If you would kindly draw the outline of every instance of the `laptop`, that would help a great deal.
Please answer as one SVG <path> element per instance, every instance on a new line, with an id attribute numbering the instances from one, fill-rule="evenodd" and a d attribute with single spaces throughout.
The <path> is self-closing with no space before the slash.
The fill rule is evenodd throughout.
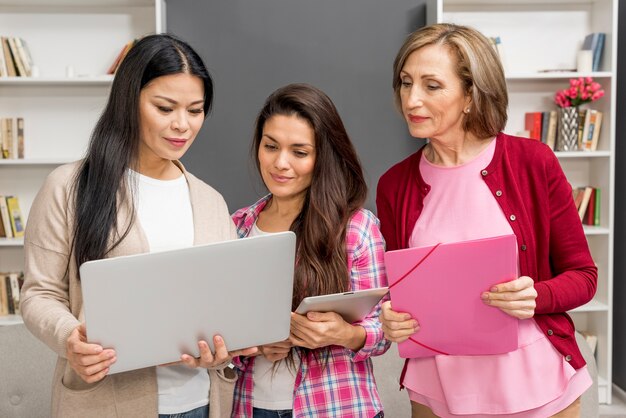
<path id="1" fill-rule="evenodd" d="M 296 237 L 293 232 L 277 233 L 174 250 L 91 261 L 80 266 L 84 310 L 88 341 L 116 350 L 117 360 L 111 367 L 109 373 L 115 373 L 178 361 L 183 353 L 199 356 L 197 341 L 206 340 L 213 351 L 213 334 L 221 334 L 229 351 L 284 340 L 289 337 Z"/>

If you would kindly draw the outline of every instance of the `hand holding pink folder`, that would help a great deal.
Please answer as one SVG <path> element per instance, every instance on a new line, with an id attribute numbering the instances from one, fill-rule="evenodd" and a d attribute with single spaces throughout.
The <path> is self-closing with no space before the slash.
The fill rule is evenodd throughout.
<path id="1" fill-rule="evenodd" d="M 516 239 L 514 235 L 497 237 L 386 252 L 385 259 L 393 311 L 408 313 L 419 322 L 421 328 L 406 341 L 398 345 L 400 356 L 406 358 L 426 357 L 441 354 L 464 355 L 480 355 L 505 353 L 517 349 L 518 320 L 491 306 L 485 305 L 480 298 L 481 293 L 489 289 L 495 284 L 511 281 L 517 278 Z"/>

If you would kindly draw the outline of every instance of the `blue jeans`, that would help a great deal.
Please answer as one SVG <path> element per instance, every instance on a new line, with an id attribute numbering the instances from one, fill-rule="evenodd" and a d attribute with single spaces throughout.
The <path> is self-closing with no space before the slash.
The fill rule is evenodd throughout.
<path id="1" fill-rule="evenodd" d="M 172 414 L 159 414 L 158 417 L 161 418 L 208 418 L 209 414 L 209 404 L 192 410 L 180 413 Z"/>
<path id="2" fill-rule="evenodd" d="M 292 418 L 292 410 L 269 410 L 257 408 L 253 408 L 253 418 Z M 381 410 L 374 418 L 382 418 L 385 416 Z"/>
<path id="3" fill-rule="evenodd" d="M 292 410 L 272 410 L 257 408 L 253 408 L 253 418 L 292 418 Z"/>

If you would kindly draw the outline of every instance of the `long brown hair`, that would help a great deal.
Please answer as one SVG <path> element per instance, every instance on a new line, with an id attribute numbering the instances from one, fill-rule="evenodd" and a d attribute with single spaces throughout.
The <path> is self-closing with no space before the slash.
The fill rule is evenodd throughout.
<path id="1" fill-rule="evenodd" d="M 350 286 L 345 247 L 346 230 L 349 219 L 364 203 L 367 193 L 367 187 L 360 162 L 336 108 L 330 98 L 319 89 L 307 84 L 291 84 L 278 89 L 268 97 L 256 120 L 252 151 L 259 170 L 258 152 L 266 121 L 274 115 L 295 116 L 308 122 L 314 131 L 316 155 L 311 184 L 306 193 L 302 210 L 289 228 L 297 235 L 296 261 L 292 305 L 294 311 L 304 297 L 347 291 Z"/>

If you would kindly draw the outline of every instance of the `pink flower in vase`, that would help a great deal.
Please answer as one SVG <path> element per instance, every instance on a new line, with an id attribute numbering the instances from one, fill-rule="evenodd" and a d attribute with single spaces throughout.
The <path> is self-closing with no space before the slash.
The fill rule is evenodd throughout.
<path id="1" fill-rule="evenodd" d="M 564 108 L 565 107 L 577 107 L 583 104 L 595 101 L 604 96 L 604 91 L 599 83 L 595 82 L 592 77 L 582 77 L 578 78 L 573 78 L 569 80 L 570 87 L 559 91 L 555 95 L 554 100 L 557 106 Z"/>

